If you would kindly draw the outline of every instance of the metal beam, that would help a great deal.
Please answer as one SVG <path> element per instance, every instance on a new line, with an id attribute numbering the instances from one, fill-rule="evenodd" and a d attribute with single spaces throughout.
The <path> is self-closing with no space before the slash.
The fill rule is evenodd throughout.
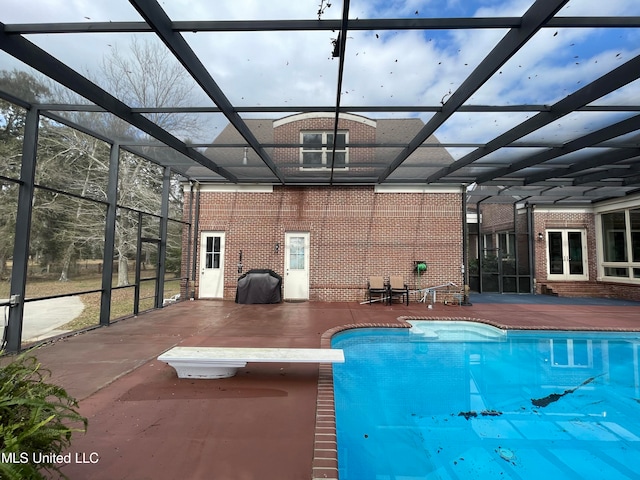
<path id="1" fill-rule="evenodd" d="M 597 183 L 596 188 L 601 187 L 630 186 L 636 185 L 640 186 L 640 181 L 637 174 L 640 173 L 640 163 L 636 162 L 630 164 L 618 165 L 614 172 L 608 169 L 603 170 L 588 174 L 583 175 L 575 178 L 572 184 L 575 186 L 584 184 Z"/>
<path id="2" fill-rule="evenodd" d="M 435 114 L 420 131 L 410 143 L 409 147 L 395 158 L 379 178 L 378 182 L 382 182 L 390 175 L 425 141 L 452 115 L 505 63 L 547 22 L 566 4 L 568 0 L 536 1 L 522 17 L 520 26 L 509 31 L 454 93 L 444 105 L 442 111 Z"/>
<path id="3" fill-rule="evenodd" d="M 393 105 L 345 106 L 341 104 L 339 108 L 341 113 L 366 113 L 370 112 L 389 113 L 399 113 L 442 112 L 442 105 Z M 518 104 L 514 105 L 461 105 L 456 112 L 484 113 L 517 112 L 550 112 L 553 106 L 540 104 Z M 239 113 L 295 113 L 330 112 L 334 110 L 335 106 L 326 105 L 322 106 L 274 106 L 236 106 L 235 110 Z M 135 107 L 130 109 L 132 113 L 222 113 L 221 108 L 214 106 L 203 106 L 181 107 L 167 106 L 165 107 Z M 105 112 L 105 109 L 95 105 L 81 104 L 34 104 L 42 111 L 69 111 L 92 112 Z M 587 105 L 574 109 L 578 111 L 603 112 L 627 112 L 640 111 L 640 105 L 603 105 Z M 28 108 L 29 104 L 0 91 L 0 97 L 15 98 L 13 102 Z"/>
<path id="4" fill-rule="evenodd" d="M 548 112 L 538 114 L 495 138 L 482 147 L 468 154 L 454 162 L 449 166 L 429 177 L 426 182 L 433 182 L 503 147 L 508 146 L 513 142 L 594 101 L 630 83 L 638 78 L 640 74 L 640 55 L 611 71 L 577 91 L 554 104 Z"/>
<path id="5" fill-rule="evenodd" d="M 343 0 L 343 6 L 341 26 L 336 42 L 334 53 L 337 53 L 339 60 L 336 94 L 335 114 L 333 132 L 333 143 L 331 151 L 332 157 L 331 159 L 329 185 L 333 184 L 335 161 L 335 156 L 338 142 L 337 139 L 340 111 L 341 95 L 343 79 L 346 46 L 348 29 L 347 31 L 350 0 Z"/>
<path id="6" fill-rule="evenodd" d="M 133 113 L 130 107 L 93 83 L 57 59 L 24 38 L 16 35 L 9 35 L 5 32 L 4 25 L 0 21 L 0 48 L 17 59 L 28 65 L 122 119 L 202 165 L 233 182 L 237 182 L 236 177 L 220 167 L 199 152 L 186 146 L 186 144 L 139 113 Z"/>
<path id="7" fill-rule="evenodd" d="M 614 151 L 607 151 L 584 160 L 563 167 L 551 168 L 541 173 L 527 176 L 524 182 L 524 186 L 541 182 L 553 178 L 565 177 L 572 178 L 569 175 L 593 168 L 601 167 L 605 165 L 614 164 L 640 155 L 640 149 L 618 149 Z"/>
<path id="8" fill-rule="evenodd" d="M 623 182 L 623 186 L 640 186 L 640 174 L 638 175 L 634 175 L 629 177 L 625 177 Z"/>
<path id="9" fill-rule="evenodd" d="M 184 39 L 181 34 L 173 31 L 171 20 L 162 9 L 156 0 L 129 0 L 134 7 L 153 29 L 158 36 L 195 80 L 220 109 L 225 116 L 278 179 L 284 184 L 284 177 L 270 157 L 219 87 L 199 58 Z"/>
<path id="10" fill-rule="evenodd" d="M 478 176 L 476 182 L 480 184 L 489 180 L 493 180 L 529 167 L 540 164 L 553 159 L 579 150 L 584 148 L 593 146 L 605 141 L 640 129 L 640 114 L 630 118 L 606 127 L 578 138 L 559 148 L 552 148 L 513 163 L 507 167 L 497 169 Z"/>
<path id="11" fill-rule="evenodd" d="M 505 29 L 518 28 L 521 24 L 521 17 L 487 17 L 434 18 L 362 19 L 349 19 L 348 30 L 408 30 Z M 178 21 L 171 22 L 171 29 L 176 32 L 246 32 L 269 31 L 338 31 L 341 27 L 341 20 L 328 19 L 326 20 L 268 20 Z M 6 26 L 7 33 L 18 34 L 108 33 L 148 33 L 154 31 L 146 22 L 61 22 L 59 23 L 13 23 Z M 551 19 L 544 27 L 549 28 L 636 28 L 640 26 L 640 16 L 608 16 L 606 17 L 559 17 Z"/>

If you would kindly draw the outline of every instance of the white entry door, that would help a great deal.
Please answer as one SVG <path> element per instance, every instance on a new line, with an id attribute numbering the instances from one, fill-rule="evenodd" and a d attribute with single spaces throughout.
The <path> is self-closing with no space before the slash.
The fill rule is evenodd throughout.
<path id="1" fill-rule="evenodd" d="M 201 253 L 199 291 L 199 298 L 223 298 L 224 290 L 224 256 L 225 232 L 202 232 L 201 237 Z"/>
<path id="2" fill-rule="evenodd" d="M 310 235 L 307 231 L 303 233 L 285 233 L 285 266 L 284 289 L 284 300 L 309 300 L 309 255 Z"/>
<path id="3" fill-rule="evenodd" d="M 588 280 L 586 240 L 586 231 L 581 229 L 559 229 L 557 230 L 547 230 L 547 250 L 548 280 Z"/>

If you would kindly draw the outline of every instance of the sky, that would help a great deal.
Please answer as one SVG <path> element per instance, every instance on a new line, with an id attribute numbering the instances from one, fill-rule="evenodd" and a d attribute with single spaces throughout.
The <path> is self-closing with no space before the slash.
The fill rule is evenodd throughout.
<path id="1" fill-rule="evenodd" d="M 341 102 L 342 106 L 391 105 L 418 105 L 437 106 L 442 105 L 507 31 L 489 30 L 378 31 L 352 32 L 347 40 Z M 336 99 L 338 60 L 331 57 L 336 32 L 309 32 L 185 33 L 184 37 L 232 103 L 239 106 L 290 106 L 333 105 Z M 474 105 L 551 104 L 640 53 L 640 32 L 635 29 L 542 29 L 528 45 L 505 64 L 467 103 Z M 351 0 L 350 18 L 398 18 L 519 16 L 529 8 L 533 0 Z M 320 0 L 215 0 L 160 0 L 160 4 L 173 20 L 196 20 L 317 19 Z M 1 0 L 0 21 L 4 23 L 118 21 L 140 21 L 139 15 L 127 0 Z M 130 41 L 130 34 L 29 35 L 34 43 L 65 61 L 76 70 L 99 80 L 100 62 L 116 48 L 125 55 Z M 484 142 L 532 114 L 458 114 L 454 115 L 436 134 L 441 141 Z M 640 15 L 640 2 L 636 0 L 608 0 L 604 2 L 570 0 L 558 15 Z M 583 115 L 565 124 L 565 135 L 576 134 L 598 120 L 597 115 Z M 639 103 L 640 85 L 636 82 L 621 94 L 607 99 L 608 103 Z M 321 13 L 323 19 L 340 19 L 342 4 L 338 0 Z M 201 92 L 193 98 L 193 105 L 213 105 Z M 0 53 L 0 68 L 12 68 L 13 62 L 6 54 Z M 545 134 L 550 141 L 559 133 L 551 126 Z M 140 38 L 159 43 L 152 35 L 139 34 Z M 210 141 L 214 130 L 203 134 L 201 141 Z M 430 115 L 414 113 L 427 121 Z M 221 121 L 210 117 L 212 125 Z"/>

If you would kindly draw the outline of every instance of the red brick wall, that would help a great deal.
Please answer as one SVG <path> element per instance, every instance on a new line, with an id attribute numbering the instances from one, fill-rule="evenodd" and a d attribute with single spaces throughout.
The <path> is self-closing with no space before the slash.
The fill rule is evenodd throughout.
<path id="1" fill-rule="evenodd" d="M 200 197 L 200 223 L 195 238 L 199 239 L 201 231 L 214 230 L 226 232 L 225 263 L 225 298 L 234 299 L 238 275 L 236 267 L 239 250 L 243 251 L 244 271 L 256 268 L 269 268 L 283 275 L 285 231 L 310 231 L 310 301 L 364 301 L 367 278 L 371 275 L 403 275 L 411 289 L 417 286 L 418 278 L 413 271 L 413 260 L 425 260 L 428 264 L 428 272 L 419 280 L 422 286 L 454 282 L 461 284 L 462 244 L 462 228 L 461 195 L 450 193 L 375 193 L 373 187 L 346 187 L 274 187 L 273 193 L 201 192 Z M 274 252 L 276 243 L 280 244 L 279 253 Z"/>
<path id="2" fill-rule="evenodd" d="M 514 230 L 514 208 L 513 204 L 497 204 L 483 203 L 480 207 L 480 212 L 482 220 L 482 228 L 481 233 L 486 234 L 500 232 L 509 232 Z"/>
<path id="3" fill-rule="evenodd" d="M 597 274 L 597 269 L 595 219 L 593 213 L 567 212 L 539 212 L 534 210 L 534 239 L 535 261 L 536 269 L 535 276 L 538 284 L 547 280 L 547 273 L 546 238 L 541 241 L 538 238 L 538 233 L 542 233 L 546 237 L 545 232 L 546 229 L 562 228 L 570 228 L 585 229 L 586 233 L 588 264 L 588 273 L 590 281 L 595 281 Z"/>

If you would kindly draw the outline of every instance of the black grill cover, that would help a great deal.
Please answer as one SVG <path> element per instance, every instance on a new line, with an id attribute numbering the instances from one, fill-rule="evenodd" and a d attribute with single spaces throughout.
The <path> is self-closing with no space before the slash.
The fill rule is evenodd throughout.
<path id="1" fill-rule="evenodd" d="M 263 304 L 280 303 L 282 298 L 281 291 L 282 277 L 273 271 L 265 269 L 253 269 L 242 275 L 238 280 L 236 296 L 236 303 L 243 304 Z"/>

